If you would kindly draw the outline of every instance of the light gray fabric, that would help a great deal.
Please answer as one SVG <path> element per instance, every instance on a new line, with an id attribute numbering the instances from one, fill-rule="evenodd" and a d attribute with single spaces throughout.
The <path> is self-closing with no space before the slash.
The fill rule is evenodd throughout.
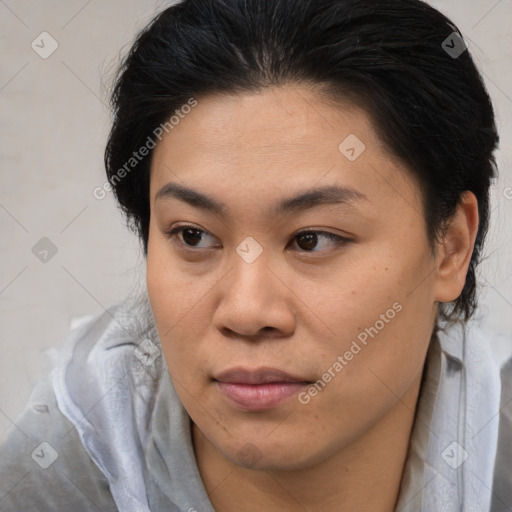
<path id="1" fill-rule="evenodd" d="M 73 424 L 59 411 L 51 383 L 47 381 L 37 386 L 32 393 L 28 405 L 16 422 L 0 449 L 0 512 L 7 512 L 86 512 L 91 511 L 114 512 L 118 510 L 109 490 L 109 483 L 106 477 L 96 466 L 82 444 Z M 45 447 L 35 450 L 44 442 L 49 443 L 57 453 L 57 458 L 47 469 L 35 463 L 51 456 Z"/>
<path id="2" fill-rule="evenodd" d="M 396 508 L 396 512 L 416 512 L 422 510 L 422 504 L 425 474 L 424 467 L 429 437 L 429 430 L 440 380 L 442 357 L 441 348 L 437 336 L 432 342 L 427 355 L 425 374 L 416 409 L 416 416 L 411 435 L 408 453 L 403 473 L 399 497 Z M 427 482 L 427 493 L 429 482 Z"/>
<path id="3" fill-rule="evenodd" d="M 151 350 L 159 343 L 146 297 L 141 301 L 125 301 L 97 317 L 84 319 L 70 334 L 49 382 L 35 390 L 30 402 L 0 450 L 0 511 L 95 510 L 198 512 L 215 512 L 208 498 L 197 468 L 191 441 L 190 420 L 173 387 L 162 355 Z M 492 359 L 488 339 L 475 325 L 469 325 L 466 340 L 460 327 L 450 329 L 431 344 L 408 455 L 402 481 L 396 512 L 471 512 L 501 512 L 512 509 L 512 487 L 510 467 L 512 432 L 512 403 L 506 407 L 512 385 L 512 360 L 500 373 Z M 36 461 L 52 455 L 45 446 L 31 456 L 42 441 L 48 442 L 59 455 L 48 469 L 40 468 Z M 467 460 L 455 468 L 456 451 L 447 447 L 457 441 L 468 453 Z"/>
<path id="4" fill-rule="evenodd" d="M 500 419 L 498 439 L 498 448 L 494 478 L 492 508 L 492 512 L 508 512 L 512 511 L 512 358 L 503 367 L 501 373 L 502 388 L 500 410 Z"/>
<path id="5" fill-rule="evenodd" d="M 512 386 L 512 375 L 500 375 L 499 367 L 493 357 L 489 335 L 470 322 L 465 330 L 460 324 L 438 334 L 438 343 L 432 343 L 427 359 L 427 379 L 419 400 L 417 416 L 411 437 L 408 458 L 405 465 L 399 501 L 396 508 L 397 512 L 429 511 L 442 512 L 497 512 L 512 509 L 512 481 L 507 476 L 507 481 L 502 480 L 498 495 L 496 479 L 509 472 L 507 460 L 496 459 L 497 450 L 510 445 L 512 438 L 512 426 L 509 422 L 501 426 L 502 436 L 498 446 L 498 429 L 500 420 L 503 416 L 501 397 L 502 382 L 505 388 Z"/>

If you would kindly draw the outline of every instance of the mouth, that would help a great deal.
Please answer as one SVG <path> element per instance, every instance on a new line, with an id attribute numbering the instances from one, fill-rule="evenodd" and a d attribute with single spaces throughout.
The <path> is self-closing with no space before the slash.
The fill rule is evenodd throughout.
<path id="1" fill-rule="evenodd" d="M 278 369 L 266 368 L 255 370 L 250 370 L 242 368 L 234 368 L 216 375 L 213 379 L 221 392 L 235 408 L 244 411 L 262 411 L 275 408 L 290 398 L 312 382 L 302 378 L 291 375 Z"/>

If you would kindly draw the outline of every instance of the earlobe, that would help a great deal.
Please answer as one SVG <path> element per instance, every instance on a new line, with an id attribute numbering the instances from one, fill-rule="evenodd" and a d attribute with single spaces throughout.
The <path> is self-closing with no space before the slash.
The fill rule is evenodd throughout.
<path id="1" fill-rule="evenodd" d="M 450 302 L 457 299 L 462 292 L 473 251 L 479 224 L 478 201 L 472 192 L 466 191 L 462 196 L 455 215 L 445 231 L 443 238 L 438 244 L 436 255 L 436 264 L 437 274 L 434 292 L 436 302 Z"/>

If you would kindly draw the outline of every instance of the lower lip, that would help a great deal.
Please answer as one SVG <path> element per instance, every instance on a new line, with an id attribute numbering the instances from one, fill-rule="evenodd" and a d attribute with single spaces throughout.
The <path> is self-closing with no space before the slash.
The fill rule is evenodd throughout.
<path id="1" fill-rule="evenodd" d="M 221 391 L 236 407 L 245 411 L 262 411 L 274 408 L 282 403 L 295 394 L 308 385 L 306 383 L 294 382 L 282 382 L 261 384 L 257 385 L 249 384 L 241 384 L 222 382 L 217 382 Z"/>

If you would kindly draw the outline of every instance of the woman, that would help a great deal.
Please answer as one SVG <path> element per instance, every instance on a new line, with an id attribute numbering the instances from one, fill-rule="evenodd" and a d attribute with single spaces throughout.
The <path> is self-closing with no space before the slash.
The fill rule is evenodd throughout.
<path id="1" fill-rule="evenodd" d="M 105 154 L 108 182 L 94 193 L 113 191 L 131 226 L 138 232 L 147 264 L 147 292 L 118 304 L 99 317 L 85 319 L 71 332 L 60 362 L 47 383 L 38 388 L 2 450 L 2 510 L 241 511 L 500 511 L 512 508 L 512 484 L 508 467 L 512 422 L 505 395 L 512 378 L 511 362 L 500 372 L 493 359 L 488 338 L 471 320 L 476 305 L 475 274 L 488 224 L 490 183 L 495 174 L 494 152 L 498 141 L 491 102 L 460 33 L 442 14 L 419 0 L 376 2 L 368 0 L 186 0 L 161 12 L 140 34 L 121 67 L 113 95 L 114 119 Z"/>

